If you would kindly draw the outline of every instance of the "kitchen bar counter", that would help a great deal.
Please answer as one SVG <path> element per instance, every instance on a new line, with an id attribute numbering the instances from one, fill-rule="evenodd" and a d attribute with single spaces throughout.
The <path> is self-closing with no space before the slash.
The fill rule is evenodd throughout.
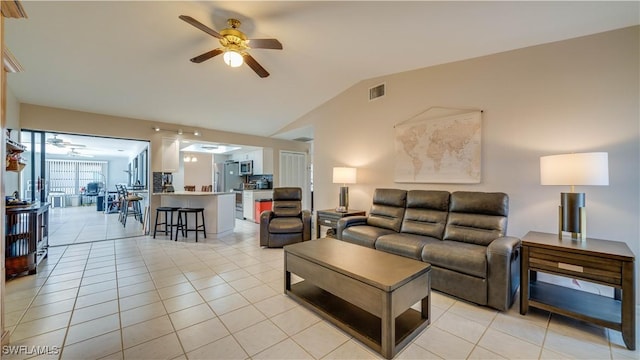
<path id="1" fill-rule="evenodd" d="M 204 208 L 207 234 L 211 234 L 215 236 L 224 236 L 233 232 L 235 225 L 235 194 L 232 192 L 196 192 L 179 191 L 171 193 L 154 193 L 152 194 L 161 196 L 161 206 L 185 207 Z"/>
<path id="2" fill-rule="evenodd" d="M 165 195 L 182 196 L 210 196 L 215 195 L 213 196 L 226 195 L 233 195 L 233 192 L 209 192 L 189 191 L 177 191 L 173 192 L 167 192 L 153 193 L 153 195 L 160 195 L 167 196 Z"/>

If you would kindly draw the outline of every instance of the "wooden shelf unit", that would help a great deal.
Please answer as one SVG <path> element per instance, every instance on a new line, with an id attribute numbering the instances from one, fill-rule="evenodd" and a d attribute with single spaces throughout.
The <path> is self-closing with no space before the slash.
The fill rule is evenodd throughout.
<path id="1" fill-rule="evenodd" d="M 49 202 L 44 204 L 36 204 L 28 206 L 7 206 L 6 210 L 5 247 L 5 256 L 6 278 L 13 277 L 24 273 L 35 274 L 37 266 L 41 260 L 47 257 L 48 249 L 48 211 L 50 206 Z"/>

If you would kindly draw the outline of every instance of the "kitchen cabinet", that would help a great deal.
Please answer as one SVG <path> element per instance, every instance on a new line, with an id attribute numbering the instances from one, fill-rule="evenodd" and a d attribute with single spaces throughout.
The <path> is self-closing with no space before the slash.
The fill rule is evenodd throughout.
<path id="1" fill-rule="evenodd" d="M 162 143 L 162 172 L 169 173 L 174 173 L 178 171 L 179 167 L 179 143 L 178 139 L 168 138 L 163 138 Z"/>
<path id="2" fill-rule="evenodd" d="M 253 174 L 257 175 L 268 174 L 273 174 L 273 148 L 263 148 L 245 153 L 236 154 L 231 157 L 232 160 L 236 161 L 240 161 L 253 160 Z"/>
<path id="3" fill-rule="evenodd" d="M 243 190 L 243 217 L 247 220 L 251 221 L 255 221 L 254 208 L 255 210 L 255 200 L 267 199 L 271 199 L 273 195 L 272 190 Z"/>
<path id="4" fill-rule="evenodd" d="M 257 150 L 253 152 L 253 174 L 259 175 L 264 174 L 273 174 L 273 148 L 264 148 L 263 149 Z"/>

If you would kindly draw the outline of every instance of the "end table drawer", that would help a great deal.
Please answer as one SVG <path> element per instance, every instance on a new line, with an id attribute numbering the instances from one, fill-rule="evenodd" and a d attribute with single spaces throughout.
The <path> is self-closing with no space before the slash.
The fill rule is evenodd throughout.
<path id="1" fill-rule="evenodd" d="M 536 270 L 545 271 L 553 273 L 560 273 L 585 280 L 589 280 L 608 285 L 621 285 L 621 281 L 622 262 L 609 259 L 605 261 L 601 258 L 596 256 L 539 248 L 532 247 L 530 250 L 530 266 L 532 270 Z"/>
<path id="2" fill-rule="evenodd" d="M 319 224 L 323 226 L 327 226 L 329 227 L 336 228 L 338 219 L 333 218 L 321 217 L 318 220 Z"/>

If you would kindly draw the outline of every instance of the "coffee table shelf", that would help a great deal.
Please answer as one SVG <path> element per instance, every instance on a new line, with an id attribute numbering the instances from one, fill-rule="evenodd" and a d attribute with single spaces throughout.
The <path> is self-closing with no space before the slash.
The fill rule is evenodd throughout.
<path id="1" fill-rule="evenodd" d="M 291 286 L 291 291 L 287 294 L 294 298 L 304 306 L 323 315 L 323 317 L 335 325 L 364 342 L 370 347 L 378 352 L 382 352 L 381 341 L 381 319 L 342 299 L 306 281 L 301 281 Z M 403 341 L 407 338 L 425 322 L 420 312 L 410 308 L 395 319 L 396 332 L 395 337 L 395 346 L 403 347 Z"/>

